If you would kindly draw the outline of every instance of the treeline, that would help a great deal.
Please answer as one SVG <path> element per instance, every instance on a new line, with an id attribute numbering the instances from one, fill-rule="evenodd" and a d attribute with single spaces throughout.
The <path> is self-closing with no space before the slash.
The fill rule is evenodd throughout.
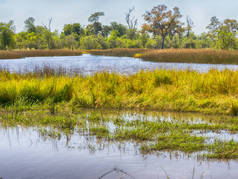
<path id="1" fill-rule="evenodd" d="M 186 22 L 182 22 L 181 18 L 182 18 L 179 8 L 168 9 L 166 5 L 159 5 L 152 8 L 153 9 L 144 13 L 144 23 L 142 27 L 138 27 L 138 20 L 133 16 L 134 8 L 130 9 L 129 10 L 125 17 L 126 25 L 115 22 L 111 22 L 110 25 L 103 25 L 100 21 L 100 17 L 105 15 L 103 12 L 97 12 L 93 14 L 88 18 L 89 24 L 83 27 L 80 23 L 66 24 L 61 32 L 51 30 L 52 18 L 47 25 L 36 25 L 33 16 L 25 20 L 25 30 L 16 34 L 13 20 L 7 23 L 0 23 L 0 49 L 62 49 L 66 48 L 71 49 L 97 49 L 120 48 L 150 48 L 154 49 L 167 48 L 205 48 L 228 49 L 238 49 L 238 39 L 237 35 L 238 29 L 238 22 L 234 19 L 230 19 L 220 20 L 216 17 L 212 17 L 207 27 L 206 26 L 207 32 L 196 35 L 193 31 L 194 24 L 191 18 L 187 16 L 186 18 Z"/>

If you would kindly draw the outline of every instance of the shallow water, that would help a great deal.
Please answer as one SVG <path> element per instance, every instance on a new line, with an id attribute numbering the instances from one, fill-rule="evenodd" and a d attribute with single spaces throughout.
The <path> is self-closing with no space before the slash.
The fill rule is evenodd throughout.
<path id="1" fill-rule="evenodd" d="M 67 178 L 78 179 L 93 179 L 98 178 L 108 173 L 104 178 L 143 178 L 158 179 L 170 177 L 172 179 L 191 178 L 214 178 L 218 179 L 229 178 L 237 178 L 238 174 L 238 160 L 222 161 L 200 161 L 196 159 L 195 155 L 188 156 L 179 152 L 171 154 L 166 152 L 160 153 L 160 155 L 152 154 L 144 155 L 139 152 L 139 144 L 132 142 L 110 142 L 99 139 L 94 136 L 83 135 L 75 131 L 70 137 L 66 137 L 63 133 L 61 138 L 57 139 L 42 135 L 37 127 L 33 127 L 26 128 L 20 126 L 16 127 L 10 127 L 6 128 L 0 127 L 0 178 L 8 179 L 52 178 L 63 179 Z M 144 120 L 148 117 L 148 120 L 157 120 L 158 116 L 164 120 L 179 120 L 187 118 L 190 120 L 192 114 L 186 115 L 170 113 L 154 113 L 138 114 L 134 112 L 125 112 L 121 115 L 127 120 Z M 229 139 L 237 137 L 224 132 L 221 136 L 227 136 Z M 204 118 L 207 116 L 201 117 L 194 114 L 193 120 Z M 215 133 L 210 134 L 206 134 L 211 137 L 216 136 Z"/>
<path id="2" fill-rule="evenodd" d="M 178 63 L 163 63 L 149 62 L 138 59 L 126 57 L 116 57 L 96 56 L 85 54 L 81 56 L 54 57 L 32 57 L 21 59 L 0 60 L 0 67 L 9 69 L 9 71 L 14 72 L 20 72 L 31 71 L 35 69 L 36 67 L 40 68 L 46 65 L 52 68 L 57 68 L 62 67 L 67 70 L 75 72 L 79 72 L 85 75 L 91 74 L 96 72 L 100 72 L 104 71 L 113 72 L 124 74 L 132 74 L 137 72 L 141 70 L 169 69 L 175 69 L 179 70 L 182 69 L 186 69 L 195 70 L 201 72 L 206 72 L 212 69 L 217 69 L 222 70 L 227 69 L 238 70 L 238 65 L 233 65 L 211 64 L 200 64 Z"/>

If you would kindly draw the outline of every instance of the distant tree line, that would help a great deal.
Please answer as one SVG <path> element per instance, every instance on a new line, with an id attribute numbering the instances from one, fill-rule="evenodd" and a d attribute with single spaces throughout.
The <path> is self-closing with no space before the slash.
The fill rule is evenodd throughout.
<path id="1" fill-rule="evenodd" d="M 159 5 L 154 7 L 143 15 L 144 19 L 144 23 L 142 27 L 138 27 L 138 21 L 133 14 L 135 7 L 131 8 L 126 14 L 125 19 L 126 25 L 115 22 L 111 22 L 110 25 L 103 25 L 100 21 L 100 17 L 104 16 L 104 12 L 97 12 L 91 15 L 88 19 L 89 24 L 87 26 L 83 26 L 79 23 L 65 24 L 61 33 L 51 30 L 52 18 L 50 19 L 48 24 L 38 25 L 35 24 L 35 20 L 32 16 L 25 20 L 25 30 L 16 34 L 14 23 L 13 21 L 6 23 L 0 23 L 0 49 L 60 49 L 64 48 L 73 49 L 97 49 L 120 48 L 150 48 L 154 49 L 173 48 L 205 48 L 228 49 L 238 49 L 238 22 L 234 19 L 230 19 L 220 20 L 216 17 L 212 17 L 207 27 L 206 26 L 207 32 L 196 35 L 193 31 L 194 23 L 191 18 L 187 16 L 185 22 L 181 21 L 182 16 L 178 7 L 170 9 L 165 5 Z"/>

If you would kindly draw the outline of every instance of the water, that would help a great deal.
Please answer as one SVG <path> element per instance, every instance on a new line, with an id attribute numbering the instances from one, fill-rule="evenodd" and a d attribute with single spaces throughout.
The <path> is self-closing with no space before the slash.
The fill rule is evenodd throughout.
<path id="1" fill-rule="evenodd" d="M 0 128 L 0 178 L 7 179 L 58 179 L 63 179 L 67 178 L 72 179 L 96 179 L 108 173 L 104 178 L 132 178 L 141 179 L 145 178 L 156 179 L 167 178 L 168 176 L 172 179 L 213 178 L 219 179 L 228 178 L 237 178 L 238 174 L 238 160 L 222 161 L 198 161 L 194 155 L 188 156 L 179 152 L 171 154 L 166 152 L 161 153 L 161 155 L 152 154 L 144 155 L 140 153 L 138 143 L 128 141 L 126 142 L 111 142 L 96 138 L 95 136 L 83 135 L 75 131 L 70 137 L 66 137 L 63 133 L 61 138 L 57 139 L 42 135 L 37 127 L 26 127 L 18 126 L 16 127 Z M 179 120 L 191 117 L 191 115 L 186 115 L 171 113 L 162 114 L 158 113 L 141 114 L 126 112 L 121 115 L 127 120 L 143 119 L 147 118 L 150 120 L 156 119 L 159 114 L 163 119 L 174 120 Z M 237 137 L 224 132 L 222 135 L 228 136 L 229 139 Z M 205 118 L 194 115 L 193 119 L 197 119 Z M 209 136 L 213 137 L 214 133 Z"/>
<path id="2" fill-rule="evenodd" d="M 53 68 L 57 68 L 62 67 L 68 70 L 72 70 L 74 72 L 79 72 L 85 75 L 91 74 L 96 72 L 100 72 L 104 71 L 113 72 L 124 74 L 132 74 L 137 72 L 141 70 L 169 69 L 177 69 L 175 70 L 186 69 L 195 70 L 201 72 L 206 72 L 212 69 L 217 69 L 222 70 L 227 69 L 236 70 L 238 69 L 238 65 L 233 65 L 211 64 L 200 64 L 178 63 L 163 63 L 149 62 L 138 59 L 126 57 L 114 57 L 96 56 L 85 54 L 81 56 L 54 57 L 32 57 L 28 58 L 20 59 L 0 60 L 0 67 L 9 69 L 12 72 L 20 72 L 31 71 L 35 69 L 35 67 L 41 67 L 46 65 Z"/>

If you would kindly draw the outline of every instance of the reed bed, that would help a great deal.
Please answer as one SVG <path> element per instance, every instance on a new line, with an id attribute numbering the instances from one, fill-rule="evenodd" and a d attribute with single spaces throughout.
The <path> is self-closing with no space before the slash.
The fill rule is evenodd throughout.
<path id="1" fill-rule="evenodd" d="M 93 55 L 110 56 L 127 57 L 134 57 L 136 53 L 137 54 L 142 53 L 150 51 L 151 50 L 145 49 L 137 49 L 121 48 L 117 48 L 113 49 L 99 50 L 88 50 L 87 52 Z"/>
<path id="2" fill-rule="evenodd" d="M 15 50 L 9 51 L 5 50 L 1 50 L 0 53 L 0 59 L 13 59 L 29 57 L 35 57 L 52 56 L 77 56 L 82 55 L 82 52 L 78 50 L 73 50 L 75 51 L 69 50 L 18 50 L 20 51 Z"/>
<path id="3" fill-rule="evenodd" d="M 238 51 L 219 50 L 203 49 L 169 49 L 167 50 L 152 50 L 144 53 L 141 57 L 142 59 L 147 61 L 162 62 L 169 62 L 188 63 L 199 63 L 220 64 L 238 64 Z"/>
<path id="4" fill-rule="evenodd" d="M 190 63 L 195 63 L 216 64 L 238 64 L 238 51 L 219 50 L 207 49 L 167 49 L 161 50 L 141 49 L 112 49 L 108 50 L 92 50 L 87 52 L 94 55 L 116 56 L 123 56 L 140 58 L 146 61 L 159 62 L 165 62 Z"/>
<path id="5" fill-rule="evenodd" d="M 19 99 L 28 105 L 36 104 L 67 103 L 72 104 L 75 108 L 79 107 L 102 108 L 129 109 L 150 109 L 164 111 L 197 112 L 205 113 L 238 115 L 238 71 L 224 70 L 226 71 L 211 70 L 206 73 L 200 73 L 193 71 L 160 70 L 150 71 L 142 71 L 136 74 L 128 76 L 105 72 L 101 73 L 97 73 L 91 76 L 67 75 L 62 69 L 58 73 L 51 70 L 40 71 L 23 74 L 11 73 L 5 70 L 0 72 L 0 105 L 5 106 L 14 105 Z"/>

